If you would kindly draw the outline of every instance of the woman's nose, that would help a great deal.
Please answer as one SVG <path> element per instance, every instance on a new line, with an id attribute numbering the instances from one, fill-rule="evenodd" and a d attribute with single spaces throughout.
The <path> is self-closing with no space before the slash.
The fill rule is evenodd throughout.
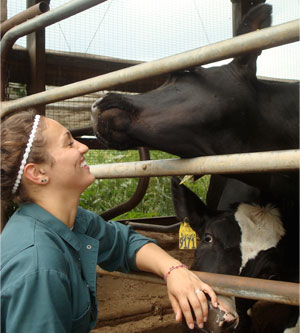
<path id="1" fill-rule="evenodd" d="M 78 147 L 79 151 L 83 154 L 87 153 L 89 149 L 88 146 L 76 140 Z"/>

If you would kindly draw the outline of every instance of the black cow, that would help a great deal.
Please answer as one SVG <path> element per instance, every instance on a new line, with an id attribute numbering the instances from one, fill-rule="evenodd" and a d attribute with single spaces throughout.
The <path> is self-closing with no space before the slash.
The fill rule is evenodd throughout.
<path id="1" fill-rule="evenodd" d="M 182 221 L 187 218 L 191 226 L 196 232 L 199 238 L 199 243 L 191 269 L 193 270 L 266 279 L 274 279 L 290 281 L 298 280 L 298 272 L 299 253 L 291 252 L 289 234 L 285 231 L 279 210 L 272 205 L 262 206 L 256 204 L 240 203 L 235 205 L 231 210 L 221 211 L 210 209 L 190 190 L 185 185 L 180 185 L 178 177 L 172 177 L 172 192 L 174 207 L 178 218 Z M 281 313 L 285 312 L 289 320 L 284 320 L 278 323 L 277 318 L 272 317 L 269 323 L 260 324 L 259 330 L 253 332 L 276 333 L 284 332 L 285 328 L 295 326 L 299 316 L 299 308 L 280 304 Z M 250 332 L 251 320 L 246 311 L 251 308 L 255 301 L 242 299 L 236 299 L 236 309 L 239 316 L 239 325 L 235 332 Z M 287 257 L 293 257 L 293 261 L 287 264 Z"/>
<path id="2" fill-rule="evenodd" d="M 292 149 L 299 149 L 299 83 L 275 82 L 258 79 L 256 75 L 256 61 L 260 51 L 237 56 L 231 63 L 217 67 L 206 68 L 200 67 L 170 74 L 169 79 L 159 88 L 144 94 L 134 95 L 112 93 L 94 103 L 92 107 L 92 121 L 95 134 L 102 145 L 112 149 L 129 149 L 143 146 L 168 152 L 184 158 L 211 155 Z M 299 251 L 298 227 L 299 223 L 299 172 L 274 172 L 273 173 L 245 174 L 212 177 L 208 198 L 209 208 L 224 208 L 234 202 L 254 200 L 263 204 L 271 202 L 280 209 L 285 229 L 290 231 L 290 244 L 294 246 L 289 255 L 285 255 L 283 262 L 288 269 L 294 265 L 294 257 Z M 242 20 L 237 30 L 237 35 L 243 34 L 270 26 L 271 22 L 271 5 L 261 4 L 253 8 Z M 281 269 L 281 252 L 274 249 L 264 249 L 264 255 L 258 255 L 259 266 L 249 272 L 250 276 L 273 277 L 285 272 Z M 259 269 L 264 258 L 268 258 L 264 276 Z M 239 266 L 233 265 L 232 274 L 239 274 Z M 245 301 L 240 301 L 240 308 L 246 308 L 250 305 Z M 229 259 L 225 257 L 222 268 L 229 267 Z M 240 311 L 243 324 L 245 315 L 245 311 Z M 232 228 L 239 232 L 239 226 L 232 224 Z M 242 270 L 245 275 L 248 268 L 247 264 Z M 231 217 L 233 221 L 233 213 L 227 212 Z"/>
<path id="3" fill-rule="evenodd" d="M 157 89 L 143 94 L 133 95 L 112 93 L 94 103 L 92 107 L 92 122 L 95 134 L 102 145 L 112 149 L 128 149 L 143 146 L 168 152 L 183 157 L 192 157 L 233 153 L 295 149 L 299 148 L 299 83 L 274 82 L 256 79 L 256 60 L 260 52 L 254 52 L 236 57 L 231 63 L 217 67 L 205 68 L 201 67 L 171 74 L 166 83 Z M 278 172 L 262 174 L 240 174 L 223 177 L 212 176 L 207 202 L 212 207 L 224 208 L 231 202 L 246 200 L 263 200 L 274 203 L 287 211 L 285 215 L 290 223 L 299 223 L 299 172 Z M 242 20 L 237 30 L 237 35 L 243 34 L 270 26 L 272 6 L 265 4 L 254 6 Z"/>

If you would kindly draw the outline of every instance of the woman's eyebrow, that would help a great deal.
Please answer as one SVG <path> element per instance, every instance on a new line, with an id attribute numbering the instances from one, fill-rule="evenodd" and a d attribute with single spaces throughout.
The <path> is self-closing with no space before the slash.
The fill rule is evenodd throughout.
<path id="1" fill-rule="evenodd" d="M 64 134 L 64 138 L 71 139 L 72 139 L 72 135 L 71 135 L 70 131 L 66 131 Z"/>
<path id="2" fill-rule="evenodd" d="M 64 145 L 66 144 L 71 140 L 73 140 L 72 136 L 70 132 L 71 131 L 66 131 L 63 135 L 62 137 L 62 141 Z"/>

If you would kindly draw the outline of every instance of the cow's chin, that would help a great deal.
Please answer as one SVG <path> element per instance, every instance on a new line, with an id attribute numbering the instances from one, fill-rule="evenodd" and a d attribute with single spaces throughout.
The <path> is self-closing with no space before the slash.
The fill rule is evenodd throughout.
<path id="1" fill-rule="evenodd" d="M 203 332 L 209 332 L 207 333 L 214 332 L 212 333 L 225 332 L 231 332 L 237 327 L 238 323 L 238 318 L 237 314 L 233 313 L 233 311 L 230 311 L 226 309 L 224 309 L 219 304 L 219 307 L 215 308 L 209 302 L 209 313 L 207 322 L 205 323 Z"/>
<path id="2" fill-rule="evenodd" d="M 198 328 L 196 321 L 194 322 L 195 328 L 191 331 L 184 322 L 184 332 L 192 332 L 197 333 L 195 332 L 216 333 L 226 333 L 233 332 L 237 326 L 239 321 L 238 316 L 235 310 L 234 299 L 218 295 L 219 304 L 217 308 L 213 307 L 210 301 L 208 301 L 209 307 L 209 312 L 207 321 L 204 325 L 204 328 Z"/>

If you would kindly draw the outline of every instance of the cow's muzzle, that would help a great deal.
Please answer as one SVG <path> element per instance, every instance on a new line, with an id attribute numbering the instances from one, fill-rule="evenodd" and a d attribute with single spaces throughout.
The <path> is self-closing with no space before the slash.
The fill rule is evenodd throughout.
<path id="1" fill-rule="evenodd" d="M 197 333 L 195 332 L 216 333 L 226 333 L 233 332 L 236 327 L 237 327 L 239 322 L 239 318 L 235 306 L 235 301 L 233 297 L 227 297 L 218 295 L 218 299 L 219 303 L 217 308 L 213 307 L 210 301 L 208 301 L 209 306 L 209 310 L 207 322 L 204 325 L 203 329 L 198 328 L 196 321 L 194 330 L 190 330 L 185 323 L 183 332 L 190 332 Z"/>

